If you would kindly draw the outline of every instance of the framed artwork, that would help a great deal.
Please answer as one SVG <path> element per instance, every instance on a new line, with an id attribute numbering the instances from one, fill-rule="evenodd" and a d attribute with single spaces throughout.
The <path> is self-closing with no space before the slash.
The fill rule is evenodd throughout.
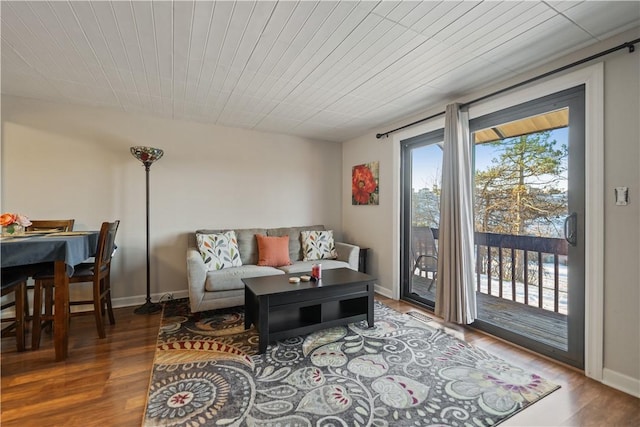
<path id="1" fill-rule="evenodd" d="M 379 180 L 379 161 L 375 161 L 369 163 L 353 166 L 352 171 L 352 205 L 379 205 L 379 190 L 378 186 Z"/>

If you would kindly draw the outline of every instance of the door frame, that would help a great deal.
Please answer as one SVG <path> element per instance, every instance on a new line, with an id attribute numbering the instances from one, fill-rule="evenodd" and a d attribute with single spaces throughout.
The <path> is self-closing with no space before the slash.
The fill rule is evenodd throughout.
<path id="1" fill-rule="evenodd" d="M 436 145 L 444 140 L 444 129 L 440 128 L 402 141 L 400 157 L 401 185 L 400 196 L 401 194 L 400 210 L 402 217 L 400 224 L 401 229 L 400 234 L 400 246 L 401 250 L 400 263 L 400 298 L 405 297 L 411 297 L 408 292 L 412 277 L 409 267 L 413 262 L 408 254 L 410 250 L 412 236 L 411 232 L 412 216 L 411 203 L 413 195 L 413 189 L 411 183 L 413 177 L 411 159 L 409 155 L 413 149 L 431 145 Z M 432 302 L 420 296 L 417 298 L 411 298 L 416 302 L 424 305 L 430 309 L 434 309 L 435 301 Z M 407 256 L 402 256 L 402 254 L 407 254 Z"/>
<path id="2" fill-rule="evenodd" d="M 472 325 L 480 329 L 580 369 L 584 369 L 585 307 L 585 228 L 584 224 L 585 212 L 585 195 L 587 188 L 585 184 L 585 121 L 584 117 L 585 99 L 585 84 L 577 86 L 469 120 L 469 125 L 471 136 L 476 131 L 552 112 L 557 109 L 568 109 L 567 172 L 567 215 L 573 212 L 578 215 L 577 245 L 568 245 L 569 270 L 568 275 L 568 290 L 567 341 L 568 349 L 562 349 L 510 330 L 504 325 L 493 324 L 485 318 L 478 316 Z M 566 235 L 560 238 L 565 239 Z"/>
<path id="3" fill-rule="evenodd" d="M 585 375 L 598 381 L 603 381 L 604 342 L 604 149 L 604 64 L 600 62 L 545 81 L 535 83 L 469 106 L 469 115 L 471 119 L 583 84 L 585 85 L 585 187 L 589 189 L 585 197 Z M 421 125 L 393 134 L 394 160 L 395 171 L 393 184 L 397 190 L 396 208 L 393 213 L 393 246 L 395 257 L 392 268 L 393 286 L 393 297 L 399 300 L 400 290 L 400 203 L 401 185 L 402 181 L 400 166 L 401 141 L 444 126 L 444 118 L 441 116 Z"/>

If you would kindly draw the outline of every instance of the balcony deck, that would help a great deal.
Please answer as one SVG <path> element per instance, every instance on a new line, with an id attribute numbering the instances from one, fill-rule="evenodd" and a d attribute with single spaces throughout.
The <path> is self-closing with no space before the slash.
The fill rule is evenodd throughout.
<path id="1" fill-rule="evenodd" d="M 566 351 L 568 347 L 567 315 L 562 314 L 487 294 L 476 291 L 478 311 L 478 318 L 493 325 L 513 332 L 537 341 Z M 431 280 L 414 274 L 412 284 L 412 291 L 424 298 L 435 300 L 435 285 L 428 291 L 428 286 Z"/>
<path id="2" fill-rule="evenodd" d="M 565 239 L 558 238 L 474 232 L 476 266 L 475 271 L 478 320 L 505 330 L 510 334 L 519 335 L 563 351 L 568 351 L 568 294 L 567 265 L 568 245 Z M 440 229 L 414 225 L 411 230 L 412 242 L 412 259 L 420 261 L 421 257 L 437 256 L 437 251 L 431 255 L 424 243 L 434 239 L 437 247 Z M 435 287 L 429 290 L 430 280 L 426 276 L 430 270 L 423 265 L 415 264 L 411 291 L 426 299 L 435 300 Z"/>

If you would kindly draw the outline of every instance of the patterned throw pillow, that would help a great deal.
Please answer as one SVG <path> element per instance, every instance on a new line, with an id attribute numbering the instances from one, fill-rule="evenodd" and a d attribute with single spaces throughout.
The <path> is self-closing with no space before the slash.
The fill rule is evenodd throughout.
<path id="1" fill-rule="evenodd" d="M 337 254 L 332 230 L 328 230 L 326 231 L 302 231 L 301 235 L 303 254 L 303 261 L 326 259 L 337 259 Z"/>
<path id="2" fill-rule="evenodd" d="M 215 234 L 196 234 L 197 244 L 204 262 L 208 270 L 219 270 L 224 268 L 242 266 L 237 240 L 235 232 L 232 230 L 223 233 Z"/>

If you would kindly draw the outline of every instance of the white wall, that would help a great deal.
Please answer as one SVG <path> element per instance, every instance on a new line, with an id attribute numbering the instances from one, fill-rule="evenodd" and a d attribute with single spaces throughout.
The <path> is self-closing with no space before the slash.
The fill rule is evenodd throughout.
<path id="1" fill-rule="evenodd" d="M 151 248 L 151 294 L 187 291 L 185 257 L 188 234 L 199 228 L 266 227 L 324 224 L 341 236 L 341 145 L 291 136 L 272 134 L 116 112 L 103 109 L 54 104 L 14 97 L 2 97 L 1 212 L 21 212 L 33 219 L 76 218 L 76 229 L 98 229 L 102 221 L 120 219 L 121 223 L 117 238 L 119 248 L 113 267 L 113 296 L 117 305 L 141 303 L 145 292 L 145 167 L 129 153 L 129 146 L 146 145 L 161 148 L 165 151 L 164 157 L 152 166 L 150 174 Z"/>
<path id="2" fill-rule="evenodd" d="M 638 330 L 640 323 L 640 266 L 640 180 L 638 169 L 640 154 L 640 130 L 638 122 L 640 115 L 640 52 L 630 54 L 623 50 L 600 59 L 604 64 L 604 142 L 605 146 L 604 185 L 605 240 L 604 263 L 604 381 L 633 394 L 640 395 L 640 334 Z M 349 184 L 343 181 L 343 227 L 350 240 L 357 244 L 370 246 L 373 256 L 369 268 L 380 280 L 379 285 L 386 295 L 397 295 L 399 284 L 399 217 L 400 205 L 399 137 L 377 140 L 374 133 L 391 129 L 444 110 L 443 106 L 383 127 L 343 144 L 343 175 L 348 176 L 353 165 L 376 160 L 380 160 L 380 207 L 350 206 L 350 188 Z M 528 73 L 512 80 L 451 101 L 465 102 L 528 78 L 639 37 L 640 31 L 635 29 Z M 629 186 L 631 202 L 627 207 L 614 206 L 613 188 L 617 186 Z M 443 126 L 435 124 L 440 118 L 422 125 L 419 132 L 413 127 L 414 135 Z"/>
<path id="3" fill-rule="evenodd" d="M 605 110 L 604 134 L 605 152 L 605 201 L 604 300 L 605 304 L 604 341 L 605 382 L 628 384 L 627 388 L 635 391 L 635 395 L 640 397 L 640 167 L 640 53 L 637 49 L 633 54 L 624 53 L 613 55 L 605 61 L 605 88 L 604 92 Z M 630 202 L 628 206 L 616 206 L 614 199 L 614 187 L 628 186 Z M 635 38 L 640 37 L 640 31 L 636 31 Z"/>
<path id="4" fill-rule="evenodd" d="M 367 273 L 377 278 L 376 291 L 388 297 L 395 297 L 392 293 L 392 285 L 394 281 L 394 271 L 397 272 L 399 261 L 399 240 L 397 231 L 393 224 L 397 223 L 399 192 L 398 182 L 399 176 L 398 150 L 394 150 L 394 145 L 375 139 L 375 134 L 371 134 L 343 144 L 342 174 L 345 178 L 342 183 L 343 227 L 345 239 L 360 246 L 369 248 L 367 255 Z M 373 161 L 380 161 L 379 176 L 379 205 L 352 205 L 351 190 L 351 181 L 352 167 L 361 164 Z"/>

